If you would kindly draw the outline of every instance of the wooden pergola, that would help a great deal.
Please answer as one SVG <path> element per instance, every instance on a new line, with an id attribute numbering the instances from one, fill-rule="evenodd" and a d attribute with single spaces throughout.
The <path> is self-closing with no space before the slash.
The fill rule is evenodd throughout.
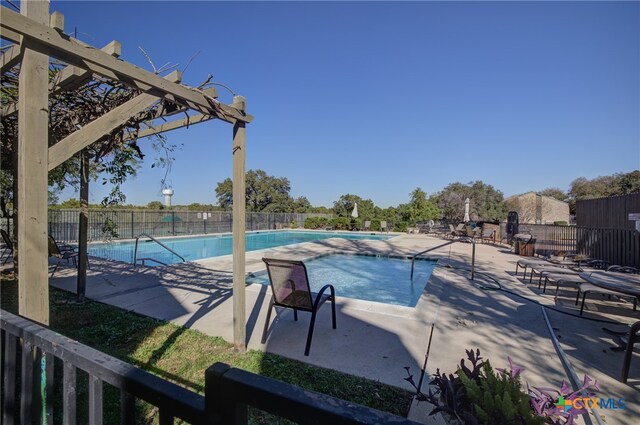
<path id="1" fill-rule="evenodd" d="M 2 104 L 2 117 L 17 113 L 17 137 L 14 149 L 14 217 L 17 228 L 17 266 L 19 274 L 19 314 L 45 325 L 49 324 L 49 304 L 47 218 L 48 172 L 77 154 L 81 154 L 81 199 L 88 200 L 87 156 L 83 154 L 86 148 L 119 133 L 122 140 L 145 137 L 217 118 L 233 125 L 232 159 L 233 163 L 233 302 L 234 346 L 243 351 L 246 345 L 245 278 L 245 167 L 246 125 L 254 118 L 245 112 L 245 98 L 235 95 L 232 104 L 225 104 L 217 100 L 215 88 L 201 90 L 181 84 L 179 71 L 162 77 L 119 59 L 120 45 L 116 40 L 100 50 L 64 34 L 64 17 L 56 12 L 50 14 L 48 0 L 20 2 L 20 14 L 6 7 L 0 7 L 0 37 L 12 44 L 3 52 L 0 62 L 2 76 L 19 65 L 18 99 L 14 105 Z M 61 92 L 77 89 L 93 78 L 115 82 L 134 89 L 132 97 L 71 132 L 60 140 L 50 140 L 50 98 Z M 83 293 L 86 280 L 87 212 L 85 202 L 80 214 L 80 243 L 78 291 Z M 51 59 L 65 64 L 55 81 L 51 81 L 48 71 Z M 165 124 L 141 126 L 134 118 L 142 116 L 148 122 L 156 118 L 164 118 Z M 134 122 L 137 131 L 122 134 L 121 130 Z M 180 113 L 186 117 L 166 121 Z"/>

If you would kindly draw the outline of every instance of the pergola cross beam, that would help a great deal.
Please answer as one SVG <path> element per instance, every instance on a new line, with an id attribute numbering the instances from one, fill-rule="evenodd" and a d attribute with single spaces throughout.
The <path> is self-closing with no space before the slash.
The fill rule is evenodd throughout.
<path id="1" fill-rule="evenodd" d="M 143 91 L 163 97 L 204 113 L 214 115 L 218 118 L 233 124 L 237 120 L 249 123 L 253 117 L 241 111 L 210 98 L 202 93 L 188 88 L 178 84 L 169 82 L 159 76 L 126 62 L 118 60 L 99 50 L 83 46 L 72 39 L 45 25 L 39 24 L 9 9 L 3 8 L 3 15 L 0 24 L 0 28 L 19 33 L 34 40 L 38 44 L 45 48 L 51 49 L 51 55 L 71 65 L 76 65 L 108 78 L 116 80 L 135 87 Z"/>

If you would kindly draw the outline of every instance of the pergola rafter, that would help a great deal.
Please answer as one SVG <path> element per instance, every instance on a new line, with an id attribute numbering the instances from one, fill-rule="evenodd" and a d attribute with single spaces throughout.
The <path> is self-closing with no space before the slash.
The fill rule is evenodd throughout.
<path id="1" fill-rule="evenodd" d="M 237 120 L 249 123 L 254 118 L 249 115 L 232 107 L 221 103 L 199 91 L 174 83 L 169 82 L 158 76 L 126 62 L 118 60 L 103 52 L 83 46 L 74 39 L 63 34 L 45 25 L 39 24 L 6 8 L 0 22 L 0 35 L 4 38 L 6 29 L 38 41 L 35 47 L 44 50 L 51 49 L 50 55 L 69 64 L 90 70 L 94 73 L 133 86 L 142 91 L 157 95 L 203 113 L 214 115 L 220 119 L 233 124 Z"/>
<path id="2" fill-rule="evenodd" d="M 233 143 L 232 148 L 234 189 L 233 218 L 234 346 L 244 351 L 246 344 L 244 237 L 245 126 L 254 118 L 245 112 L 244 97 L 234 96 L 233 104 L 225 104 L 217 100 L 216 89 L 196 89 L 181 84 L 179 72 L 162 77 L 116 58 L 120 51 L 119 43 L 113 42 L 99 50 L 63 34 L 64 18 L 60 13 L 49 14 L 49 0 L 21 2 L 21 14 L 1 6 L 0 37 L 16 44 L 5 49 L 0 60 L 3 79 L 20 64 L 15 102 L 6 102 L 15 92 L 5 91 L 1 112 L 18 116 L 3 115 L 3 126 L 8 122 L 17 125 L 17 130 L 14 155 L 16 159 L 14 204 L 17 204 L 17 259 L 19 274 L 19 314 L 48 325 L 47 173 L 81 151 L 81 198 L 88 198 L 88 165 L 87 148 L 97 142 L 107 143 L 101 153 L 144 137 L 218 118 L 233 125 Z M 56 114 L 65 114 L 62 104 L 50 99 L 69 101 L 68 94 L 75 89 L 82 93 L 93 93 L 104 84 L 112 84 L 115 90 L 120 83 L 130 87 L 128 91 L 114 90 L 121 94 L 105 103 L 111 106 L 99 116 L 94 116 L 94 112 L 80 116 L 76 115 L 67 123 L 56 128 L 58 136 L 51 139 L 49 123 L 52 104 L 57 105 Z M 48 74 L 50 57 L 65 63 L 67 68 L 56 68 L 57 76 L 52 81 Z M 80 259 L 79 276 L 85 271 L 86 231 L 80 241 Z M 152 121 L 182 113 L 186 116 L 160 125 Z M 112 90 L 103 90 L 105 101 Z M 81 211 L 81 236 L 82 232 L 83 215 Z M 188 111 L 195 111 L 197 115 L 189 115 Z"/>

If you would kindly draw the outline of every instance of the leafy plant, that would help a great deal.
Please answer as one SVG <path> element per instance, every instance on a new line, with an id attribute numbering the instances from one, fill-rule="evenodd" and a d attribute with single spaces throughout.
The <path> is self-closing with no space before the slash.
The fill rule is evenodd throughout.
<path id="1" fill-rule="evenodd" d="M 526 386 L 531 399 L 531 404 L 536 414 L 547 418 L 547 423 L 558 425 L 572 425 L 576 423 L 576 417 L 588 412 L 583 404 L 578 407 L 573 407 L 565 411 L 565 409 L 560 405 L 559 400 L 569 401 L 573 402 L 577 398 L 590 398 L 595 395 L 591 390 L 599 390 L 598 382 L 585 375 L 582 386 L 577 391 L 573 391 L 564 380 L 559 391 L 551 388 L 533 387 Z"/>
<path id="2" fill-rule="evenodd" d="M 408 375 L 406 379 L 417 391 L 416 396 L 419 401 L 427 401 L 436 406 L 429 415 L 434 415 L 441 412 L 465 424 L 479 425 L 484 424 L 498 425 L 507 424 L 537 424 L 574 425 L 577 417 L 587 412 L 585 407 L 581 405 L 564 410 L 563 401 L 569 405 L 574 400 L 580 398 L 590 398 L 595 395 L 588 390 L 599 389 L 597 382 L 585 375 L 582 387 L 574 392 L 564 380 L 560 390 L 549 388 L 532 388 L 527 384 L 527 392 L 522 390 L 520 375 L 524 369 L 516 365 L 508 358 L 509 368 L 493 369 L 488 360 L 482 360 L 479 349 L 466 351 L 469 366 L 462 358 L 455 374 L 441 373 L 438 368 L 430 385 L 436 389 L 431 389 L 425 395 L 415 383 L 408 367 L 404 367 Z"/>

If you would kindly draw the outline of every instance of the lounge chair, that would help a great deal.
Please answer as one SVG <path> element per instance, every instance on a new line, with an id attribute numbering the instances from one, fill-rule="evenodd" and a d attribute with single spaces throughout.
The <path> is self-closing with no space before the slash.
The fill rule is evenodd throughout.
<path id="1" fill-rule="evenodd" d="M 5 254 L 6 253 L 7 255 L 5 259 L 2 263 L 4 266 L 8 260 L 12 255 L 13 257 L 14 250 L 13 243 L 10 237 L 6 231 L 2 229 L 0 229 L 0 233 L 4 244 L 5 246 L 1 254 L 0 255 L 0 260 Z"/>
<path id="2" fill-rule="evenodd" d="M 483 229 L 480 238 L 483 243 L 486 241 L 490 241 L 495 244 L 495 238 L 496 230 L 487 228 L 488 229 Z"/>
<path id="3" fill-rule="evenodd" d="M 298 310 L 310 312 L 311 316 L 305 349 L 304 356 L 309 355 L 316 315 L 318 311 L 325 301 L 330 301 L 332 305 L 332 327 L 336 330 L 335 289 L 331 284 L 324 285 L 318 294 L 311 292 L 307 271 L 303 262 L 299 261 L 262 258 L 266 265 L 273 294 L 270 303 L 262 337 L 262 344 L 266 341 L 272 308 L 277 307 L 289 308 L 294 310 L 294 321 L 298 319 L 297 314 Z M 330 295 L 323 294 L 329 288 Z"/>
<path id="4" fill-rule="evenodd" d="M 619 298 L 631 298 L 633 303 L 633 310 L 636 311 L 638 302 L 640 299 L 640 295 L 638 295 L 637 285 L 640 281 L 640 277 L 633 273 L 625 273 L 610 271 L 605 272 L 601 271 L 589 271 L 589 273 L 584 273 L 580 276 L 587 280 L 595 278 L 604 283 L 608 283 L 607 287 L 601 286 L 590 282 L 586 282 L 580 285 L 576 299 L 576 306 L 581 294 L 582 300 L 580 311 L 580 315 L 582 315 L 584 308 L 587 295 L 594 294 L 607 295 L 610 300 L 612 296 Z M 630 282 L 633 292 L 628 292 Z M 629 275 L 628 279 L 624 275 Z"/>
<path id="5" fill-rule="evenodd" d="M 65 244 L 59 245 L 51 235 L 48 235 L 48 247 L 49 257 L 53 257 L 59 260 L 65 260 L 69 263 L 70 259 L 72 261 L 75 267 L 77 267 L 77 258 L 79 254 L 72 246 Z M 58 261 L 55 265 L 50 277 L 52 277 L 60 264 L 60 261 Z"/>
<path id="6" fill-rule="evenodd" d="M 457 237 L 465 236 L 466 234 L 465 227 L 464 229 L 464 224 L 459 224 L 455 229 L 452 224 L 449 224 L 449 227 L 450 231 L 447 235 L 452 238 Z"/>
<path id="7" fill-rule="evenodd" d="M 385 221 L 380 221 L 380 231 L 384 231 L 387 232 L 389 231 L 387 226 L 387 222 Z"/>
<path id="8" fill-rule="evenodd" d="M 362 230 L 365 231 L 370 231 L 371 223 L 371 221 L 367 221 L 369 220 L 365 221 L 364 222 Z"/>

